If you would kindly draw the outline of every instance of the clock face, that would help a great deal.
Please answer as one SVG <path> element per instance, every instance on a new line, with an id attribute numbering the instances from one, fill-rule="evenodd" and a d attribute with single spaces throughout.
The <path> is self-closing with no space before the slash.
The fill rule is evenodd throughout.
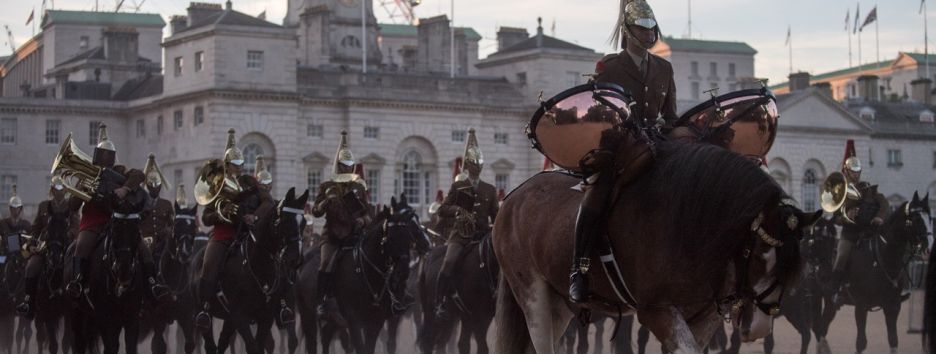
<path id="1" fill-rule="evenodd" d="M 358 0 L 340 0 L 340 3 L 346 6 L 350 7 L 354 7 L 358 5 Z"/>

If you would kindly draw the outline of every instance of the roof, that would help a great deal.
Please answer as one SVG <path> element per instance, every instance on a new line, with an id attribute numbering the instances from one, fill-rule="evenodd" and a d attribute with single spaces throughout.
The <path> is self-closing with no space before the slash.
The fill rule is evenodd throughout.
<path id="1" fill-rule="evenodd" d="M 926 110 L 936 113 L 936 105 L 926 105 L 921 103 L 901 102 L 868 102 L 848 101 L 845 108 L 854 115 L 860 118 L 860 112 L 863 108 L 870 107 L 875 111 L 873 120 L 862 119 L 873 128 L 875 135 L 899 136 L 904 137 L 928 139 L 932 140 L 936 139 L 936 123 L 920 122 L 919 117 L 920 113 Z"/>
<path id="2" fill-rule="evenodd" d="M 583 51 L 594 52 L 594 50 L 568 42 L 543 34 L 538 34 L 533 36 L 492 54 L 493 55 L 505 53 L 517 52 L 539 48 L 546 48 L 568 50 Z M 539 43 L 538 37 L 542 37 L 542 44 Z"/>
<path id="3" fill-rule="evenodd" d="M 166 23 L 159 14 L 141 13 L 110 12 L 77 11 L 55 10 L 47 10 L 42 22 L 42 27 L 54 22 L 78 23 L 82 24 L 101 25 L 120 25 L 143 26 L 151 26 L 164 27 Z"/>
<path id="4" fill-rule="evenodd" d="M 673 51 L 702 52 L 727 53 L 736 54 L 753 55 L 757 53 L 755 49 L 743 42 L 718 41 L 694 39 L 683 39 L 671 37 L 664 37 L 663 41 Z"/>
<path id="5" fill-rule="evenodd" d="M 379 25 L 381 34 L 393 36 L 409 36 L 416 37 L 418 34 L 418 28 L 417 26 L 402 24 L 391 24 L 381 23 Z M 466 39 L 471 40 L 479 40 L 483 37 L 471 27 L 456 27 L 456 29 L 460 29 L 465 31 Z"/>
<path id="6" fill-rule="evenodd" d="M 155 75 L 149 75 L 132 79 L 124 83 L 113 96 L 113 100 L 128 101 L 146 97 L 155 96 L 161 94 L 163 91 L 163 76 L 157 74 Z"/>
<path id="7" fill-rule="evenodd" d="M 221 10 L 216 13 L 208 15 L 196 22 L 178 32 L 182 32 L 210 25 L 223 25 L 246 26 L 272 28 L 281 28 L 282 26 L 266 21 L 262 19 L 233 10 Z"/>
<path id="8" fill-rule="evenodd" d="M 816 75 L 811 76 L 810 82 L 816 82 L 840 76 L 844 76 L 852 74 L 858 74 L 862 72 L 891 66 L 898 58 L 895 58 L 866 64 L 837 70 Z M 919 62 L 925 62 L 925 54 L 920 53 L 900 52 Z M 769 87 L 772 89 L 776 89 L 788 87 L 788 82 L 783 82 Z M 935 53 L 931 59 L 931 65 L 936 65 L 936 55 Z"/>
<path id="9" fill-rule="evenodd" d="M 104 54 L 104 50 L 102 46 L 97 46 L 76 55 L 59 64 L 59 65 L 63 65 L 72 63 L 87 59 L 106 59 Z"/>

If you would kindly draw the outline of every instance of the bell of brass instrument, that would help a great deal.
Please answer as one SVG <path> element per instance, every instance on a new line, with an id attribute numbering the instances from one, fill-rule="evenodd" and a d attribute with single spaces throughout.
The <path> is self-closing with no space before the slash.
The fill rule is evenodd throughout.
<path id="1" fill-rule="evenodd" d="M 91 193 L 97 190 L 100 180 L 100 176 L 103 169 L 92 164 L 92 159 L 85 153 L 80 150 L 73 140 L 71 133 L 70 133 L 63 142 L 58 153 L 55 158 L 52 165 L 51 174 L 55 175 L 58 174 L 63 179 L 63 186 L 67 192 L 86 202 L 91 201 L 92 197 Z"/>
<path id="2" fill-rule="evenodd" d="M 202 168 L 202 172 L 199 176 L 194 188 L 194 193 L 196 201 L 200 206 L 213 205 L 218 213 L 219 217 L 226 222 L 231 223 L 237 212 L 237 205 L 234 201 L 242 189 L 238 182 L 232 177 L 228 176 L 223 167 L 213 166 L 209 163 Z M 224 207 L 229 204 L 234 204 L 234 209 L 228 214 L 224 214 Z"/>
<path id="3" fill-rule="evenodd" d="M 820 202 L 822 209 L 827 212 L 834 213 L 839 212 L 844 206 L 847 199 L 858 200 L 862 196 L 853 183 L 849 183 L 845 175 L 840 172 L 833 172 L 825 180 L 821 189 Z M 848 223 L 855 223 L 842 211 L 842 216 Z"/>

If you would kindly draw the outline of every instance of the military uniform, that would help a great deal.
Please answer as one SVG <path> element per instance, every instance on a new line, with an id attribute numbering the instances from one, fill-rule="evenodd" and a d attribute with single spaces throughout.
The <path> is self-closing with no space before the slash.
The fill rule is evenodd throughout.
<path id="1" fill-rule="evenodd" d="M 673 128 L 673 124 L 678 118 L 676 111 L 676 99 L 673 66 L 666 60 L 651 53 L 647 54 L 645 72 L 641 71 L 634 59 L 626 50 L 619 53 L 607 55 L 596 64 L 594 81 L 618 84 L 630 92 L 636 103 L 631 109 L 631 116 L 640 119 L 644 119 L 648 126 L 653 126 L 659 123 L 662 133 L 668 132 Z M 657 118 L 663 118 L 660 123 Z"/>
<path id="2" fill-rule="evenodd" d="M 9 238 L 18 235 L 27 235 L 30 230 L 31 226 L 30 222 L 21 217 L 15 221 L 12 217 L 8 217 L 0 220 L 0 234 L 3 238 L 2 243 L 2 251 L 0 253 L 9 257 L 19 257 L 20 255 L 19 250 L 10 250 Z M 27 240 L 20 238 L 19 242 L 24 242 Z"/>
<path id="3" fill-rule="evenodd" d="M 459 243 L 463 246 L 472 241 L 487 234 L 490 230 L 498 211 L 497 193 L 494 186 L 479 179 L 474 183 L 467 178 L 453 183 L 438 212 L 440 217 L 453 220 L 457 219 L 459 212 L 463 212 L 462 208 L 455 205 L 456 194 L 463 190 L 469 190 L 475 195 L 475 206 L 473 210 L 468 210 L 473 214 L 474 222 L 471 228 L 472 232 L 466 232 L 454 228 L 454 224 L 448 231 L 447 238 L 449 242 Z"/>
<path id="4" fill-rule="evenodd" d="M 30 231 L 31 226 L 29 222 L 22 218 L 23 202 L 16 192 L 16 185 L 13 185 L 12 196 L 9 201 L 10 216 L 0 220 L 0 256 L 5 256 L 5 264 L 16 263 L 22 258 L 22 243 L 28 242 L 22 236 Z M 5 283 L 6 272 L 0 272 L 0 282 Z M 0 269 L 2 271 L 4 263 L 0 263 Z"/>

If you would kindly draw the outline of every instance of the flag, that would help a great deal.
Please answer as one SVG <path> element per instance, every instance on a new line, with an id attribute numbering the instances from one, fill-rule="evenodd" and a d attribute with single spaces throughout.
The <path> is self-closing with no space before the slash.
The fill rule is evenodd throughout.
<path id="1" fill-rule="evenodd" d="M 854 19 L 854 24 L 852 28 L 853 32 L 853 33 L 857 33 L 859 29 L 858 27 L 858 23 L 860 15 L 860 3 L 858 3 L 856 7 L 856 15 Z"/>
<path id="2" fill-rule="evenodd" d="M 264 11 L 260 13 L 257 17 L 258 18 L 262 20 L 266 20 L 266 12 L 264 9 Z"/>
<path id="3" fill-rule="evenodd" d="M 34 17 L 34 9 L 33 9 L 27 19 L 25 24 L 28 25 L 33 21 Z"/>
<path id="4" fill-rule="evenodd" d="M 876 5 L 869 13 L 863 23 L 859 29 L 859 31 L 864 29 L 863 28 L 866 26 L 876 21 L 877 17 L 876 12 Z"/>
<path id="5" fill-rule="evenodd" d="M 786 38 L 785 45 L 786 46 L 790 44 L 791 36 L 791 28 L 792 27 L 788 26 L 788 30 Z"/>
<path id="6" fill-rule="evenodd" d="M 845 23 L 845 31 L 847 32 L 849 31 L 850 15 L 850 9 L 847 9 Z"/>

